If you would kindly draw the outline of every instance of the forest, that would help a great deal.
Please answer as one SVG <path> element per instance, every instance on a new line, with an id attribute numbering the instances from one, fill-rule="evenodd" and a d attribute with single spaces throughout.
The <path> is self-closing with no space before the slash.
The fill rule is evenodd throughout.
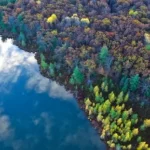
<path id="1" fill-rule="evenodd" d="M 72 91 L 80 106 L 85 112 L 87 116 L 100 135 L 100 138 L 106 142 L 110 150 L 118 150 L 122 149 L 127 150 L 150 150 L 150 62 L 150 0 L 59 0 L 2 0 L 0 3 L 0 33 L 4 39 L 9 38 L 13 38 L 16 45 L 25 50 L 31 52 L 36 52 L 36 58 L 39 64 L 42 75 L 56 81 L 61 84 L 65 85 L 66 89 Z"/>

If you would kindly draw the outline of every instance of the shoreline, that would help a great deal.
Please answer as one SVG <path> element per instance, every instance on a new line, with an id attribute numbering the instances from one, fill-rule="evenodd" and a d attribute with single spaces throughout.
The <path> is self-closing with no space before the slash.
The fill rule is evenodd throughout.
<path id="1" fill-rule="evenodd" d="M 37 48 L 23 47 L 15 41 L 14 44 L 16 45 L 23 50 L 28 52 L 32 52 L 35 53 L 35 59 L 36 59 L 40 69 L 40 73 L 45 77 L 47 78 L 55 81 L 61 85 L 62 85 L 66 88 L 65 89 L 70 91 L 73 95 L 77 101 L 80 108 L 84 112 L 91 124 L 97 132 L 97 133 L 101 135 L 102 131 L 102 122 L 97 122 L 96 118 L 94 117 L 89 119 L 89 117 L 88 113 L 85 109 L 85 105 L 83 99 L 87 98 L 86 97 L 86 94 L 84 94 L 88 91 L 83 92 L 85 91 L 80 91 L 80 90 L 79 88 L 77 92 L 72 85 L 71 88 L 69 84 L 65 82 L 65 83 L 64 85 L 64 80 L 60 79 L 59 81 L 59 78 L 55 79 L 56 78 L 52 78 L 46 73 L 48 73 L 47 70 L 43 70 L 41 67 L 40 62 L 41 64 L 40 60 L 41 61 L 39 53 L 35 50 Z M 115 148 L 110 148 L 107 143 L 107 136 L 106 139 L 101 139 L 106 145 L 107 150 L 115 150 Z M 8 36 L 3 36 L 4 39 L 7 39 Z M 9 38 L 12 38 L 10 35 Z"/>
<path id="2" fill-rule="evenodd" d="M 66 6 L 63 0 L 58 1 L 51 0 L 50 5 L 47 0 L 29 2 L 29 0 L 24 1 L 20 0 L 13 4 L 8 4 L 7 7 L 0 7 L 0 33 L 4 39 L 13 37 L 15 45 L 24 50 L 30 52 L 34 52 L 42 75 L 55 81 L 65 86 L 66 90 L 70 90 L 73 94 L 82 110 L 84 111 L 87 117 L 105 142 L 112 149 L 123 149 L 128 150 L 132 149 L 145 150 L 150 149 L 150 134 L 148 131 L 150 127 L 150 32 L 150 21 L 149 17 L 150 11 L 146 5 L 150 6 L 147 0 L 141 3 L 140 8 L 137 1 L 129 2 L 119 1 L 115 2 L 105 1 L 101 3 L 91 1 L 88 3 L 81 1 L 66 1 Z M 133 9 L 134 4 L 137 7 Z M 140 17 L 143 15 L 145 18 Z"/>

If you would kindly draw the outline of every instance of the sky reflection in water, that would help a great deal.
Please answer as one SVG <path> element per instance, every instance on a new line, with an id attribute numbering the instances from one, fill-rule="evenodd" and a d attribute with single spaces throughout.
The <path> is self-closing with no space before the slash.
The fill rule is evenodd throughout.
<path id="1" fill-rule="evenodd" d="M 79 108 L 71 93 L 66 91 L 63 86 L 59 86 L 56 82 L 51 81 L 45 78 L 40 75 L 38 66 L 33 53 L 28 53 L 19 49 L 19 48 L 13 45 L 11 40 L 7 40 L 4 44 L 0 39 L 0 150 L 71 150 L 105 150 L 104 143 L 100 142 L 99 137 L 95 130 L 91 126 L 89 122 L 86 118 L 83 113 Z"/>

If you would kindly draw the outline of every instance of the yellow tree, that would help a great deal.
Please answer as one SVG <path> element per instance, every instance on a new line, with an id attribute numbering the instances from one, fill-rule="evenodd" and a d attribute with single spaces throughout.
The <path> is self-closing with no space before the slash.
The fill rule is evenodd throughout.
<path id="1" fill-rule="evenodd" d="M 95 86 L 93 90 L 95 95 L 98 93 L 99 93 L 99 87 L 97 86 Z"/>
<path id="2" fill-rule="evenodd" d="M 49 18 L 48 16 L 47 23 L 53 24 L 52 23 L 56 22 L 57 18 L 56 14 L 52 14 Z"/>
<path id="3" fill-rule="evenodd" d="M 108 96 L 111 103 L 115 101 L 116 98 L 114 92 L 113 91 L 108 95 L 110 96 Z"/>
<path id="4" fill-rule="evenodd" d="M 145 119 L 144 122 L 144 126 L 148 128 L 149 126 L 150 128 L 150 119 Z"/>
<path id="5" fill-rule="evenodd" d="M 123 94 L 124 96 L 123 91 L 121 91 L 118 96 L 117 99 L 117 104 L 119 104 L 123 102 Z"/>
<path id="6" fill-rule="evenodd" d="M 124 98 L 124 102 L 127 102 L 129 98 L 129 93 L 127 93 Z"/>

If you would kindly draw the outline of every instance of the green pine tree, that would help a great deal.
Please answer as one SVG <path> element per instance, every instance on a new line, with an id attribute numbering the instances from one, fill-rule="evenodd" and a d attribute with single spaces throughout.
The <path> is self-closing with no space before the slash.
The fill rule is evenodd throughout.
<path id="1" fill-rule="evenodd" d="M 130 80 L 130 90 L 133 91 L 137 90 L 139 84 L 139 80 L 140 78 L 138 74 L 136 74 L 136 75 L 131 77 Z"/>
<path id="2" fill-rule="evenodd" d="M 50 63 L 49 68 L 49 72 L 51 76 L 55 76 L 55 72 L 54 68 L 55 70 L 54 64 Z"/>
<path id="3" fill-rule="evenodd" d="M 43 60 L 41 60 L 41 66 L 43 70 L 44 68 L 44 70 L 48 68 L 48 64 Z"/>
<path id="4" fill-rule="evenodd" d="M 77 84 L 82 84 L 84 80 L 84 75 L 83 74 L 77 66 L 76 66 L 74 70 L 70 80 L 74 80 L 74 83 Z"/>
<path id="5" fill-rule="evenodd" d="M 108 47 L 107 46 L 103 46 L 101 49 L 100 53 L 99 54 L 99 59 L 101 64 L 104 65 L 106 61 L 106 59 L 108 56 Z"/>

